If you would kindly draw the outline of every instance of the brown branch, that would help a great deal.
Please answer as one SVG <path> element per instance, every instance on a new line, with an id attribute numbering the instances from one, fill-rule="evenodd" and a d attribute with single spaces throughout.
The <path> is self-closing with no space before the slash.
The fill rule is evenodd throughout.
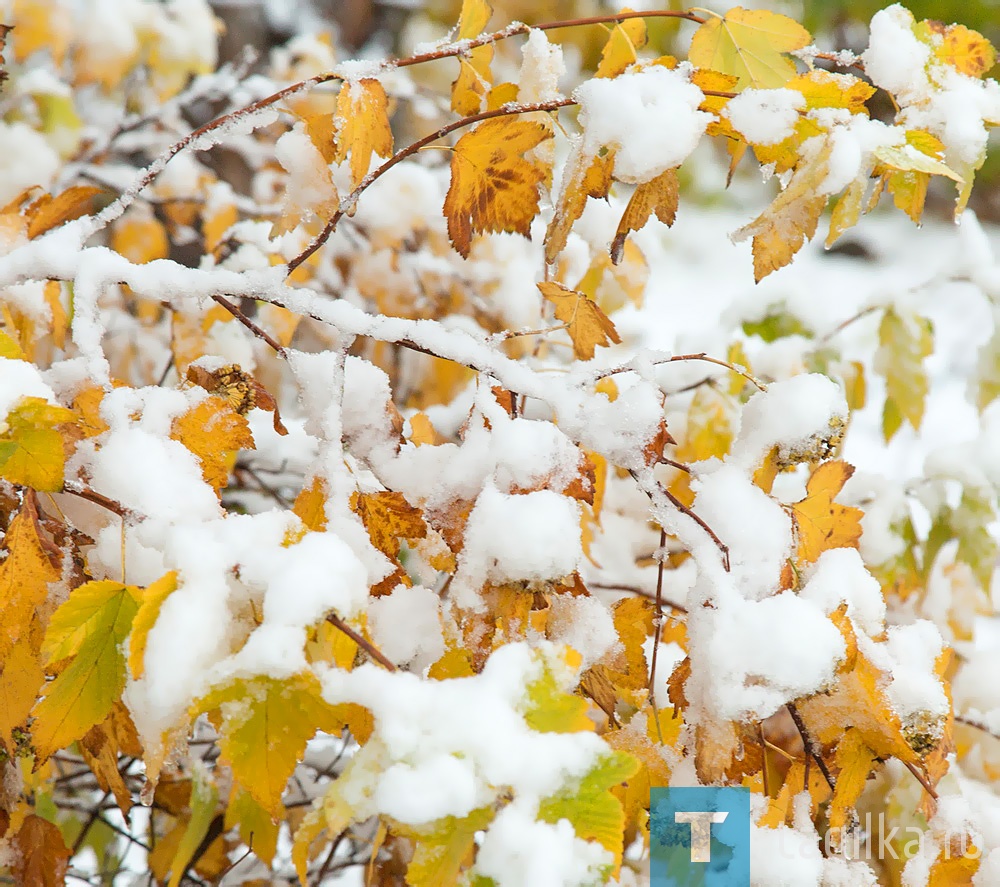
<path id="1" fill-rule="evenodd" d="M 921 785 L 930 797 L 936 801 L 939 797 L 935 789 L 930 783 L 926 775 L 914 764 L 907 761 L 903 761 L 904 764 L 914 777 Z"/>
<path id="2" fill-rule="evenodd" d="M 744 369 L 726 361 L 712 357 L 703 352 L 690 354 L 676 355 L 651 361 L 653 365 L 660 365 L 668 363 L 683 361 L 703 361 L 723 367 L 745 378 L 761 391 L 766 391 L 766 385 L 755 378 Z M 594 376 L 595 382 L 616 374 L 626 372 L 636 372 L 635 367 L 627 365 L 611 368 L 602 371 Z"/>
<path id="3" fill-rule="evenodd" d="M 531 104 L 509 104 L 502 107 L 468 116 L 448 124 L 399 151 L 377 168 L 368 174 L 344 200 L 316 238 L 298 255 L 288 262 L 286 276 L 292 273 L 322 246 L 331 235 L 342 217 L 354 206 L 362 193 L 375 181 L 395 166 L 428 145 L 459 129 L 484 120 L 524 113 L 551 111 L 577 104 L 573 99 L 565 98 L 547 102 Z"/>
<path id="4" fill-rule="evenodd" d="M 663 600 L 662 595 L 664 567 L 664 551 L 666 544 L 666 531 L 661 527 L 659 541 L 659 548 L 657 554 L 658 567 L 655 597 L 654 630 L 654 640 L 650 668 L 650 675 L 648 688 L 650 703 L 653 713 L 659 741 L 662 746 L 664 744 L 660 724 L 655 694 L 655 682 L 658 660 L 658 651 L 661 636 L 663 617 Z"/>
<path id="5" fill-rule="evenodd" d="M 587 587 L 610 591 L 620 591 L 629 593 L 646 598 L 650 600 L 655 600 L 655 593 L 646 590 L 636 586 L 621 584 L 610 584 L 587 582 Z M 687 614 L 688 612 L 686 607 L 666 599 L 662 599 L 661 603 L 678 613 Z"/>
<path id="6" fill-rule="evenodd" d="M 255 336 L 269 345 L 281 359 L 288 358 L 286 349 L 235 305 L 222 295 L 216 294 L 211 298 L 227 311 Z"/>
<path id="7" fill-rule="evenodd" d="M 723 557 L 723 565 L 726 572 L 729 572 L 731 568 L 730 561 L 730 554 L 728 546 L 722 542 L 712 528 L 688 506 L 682 502 L 667 489 L 661 486 L 662 491 L 674 506 L 674 507 L 693 520 L 709 535 L 720 551 Z"/>
<path id="8" fill-rule="evenodd" d="M 996 740 L 1000 741 L 1000 734 L 991 729 L 988 725 L 965 716 L 959 715 L 954 715 L 954 721 L 977 730 L 987 735 Z"/>
<path id="9" fill-rule="evenodd" d="M 814 740 L 793 703 L 787 703 L 786 707 L 801 737 L 806 752 L 815 761 L 829 786 L 832 791 L 836 788 L 835 782 Z"/>
<path id="10" fill-rule="evenodd" d="M 60 492 L 81 498 L 100 506 L 124 519 L 129 518 L 140 520 L 144 519 L 144 515 L 141 515 L 116 501 L 85 487 L 66 484 Z"/>
<path id="11" fill-rule="evenodd" d="M 366 653 L 389 671 L 393 672 L 397 671 L 396 666 L 369 641 L 351 627 L 336 614 L 330 613 L 325 620 L 338 629 L 358 644 Z"/>

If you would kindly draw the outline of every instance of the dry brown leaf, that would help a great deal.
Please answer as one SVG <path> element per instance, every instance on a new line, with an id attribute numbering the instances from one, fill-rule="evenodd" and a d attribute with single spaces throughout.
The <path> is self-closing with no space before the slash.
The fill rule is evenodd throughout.
<path id="1" fill-rule="evenodd" d="M 565 247 L 571 227 L 582 214 L 588 198 L 606 199 L 611 187 L 615 152 L 609 152 L 601 156 L 588 157 L 583 154 L 583 143 L 581 139 L 567 164 L 562 187 L 556 202 L 555 209 L 544 238 L 546 263 L 552 264 Z"/>

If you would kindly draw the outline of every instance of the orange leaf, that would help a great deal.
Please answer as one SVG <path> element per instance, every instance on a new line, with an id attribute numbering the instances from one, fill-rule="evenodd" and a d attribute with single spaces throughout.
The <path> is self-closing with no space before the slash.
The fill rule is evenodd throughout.
<path id="1" fill-rule="evenodd" d="M 610 248 L 611 260 L 617 265 L 621 260 L 626 238 L 629 232 L 640 230 L 647 222 L 651 214 L 655 213 L 656 217 L 669 228 L 675 220 L 679 197 L 679 185 L 676 168 L 671 168 L 647 182 L 641 184 L 636 187 L 623 214 Z"/>
<path id="2" fill-rule="evenodd" d="M 822 552 L 830 549 L 848 547 L 857 548 L 862 530 L 860 521 L 864 514 L 860 509 L 839 505 L 833 501 L 849 477 L 853 474 L 854 468 L 844 461 L 830 461 L 817 466 L 807 484 L 807 495 L 791 507 L 798 534 L 798 558 L 801 563 L 811 563 L 817 560 Z"/>
<path id="3" fill-rule="evenodd" d="M 647 42 L 646 23 L 640 18 L 632 18 L 613 25 L 607 42 L 602 50 L 601 59 L 594 77 L 605 78 L 616 77 L 637 61 L 637 51 L 645 46 Z M 625 6 L 621 11 L 626 12 L 632 11 Z"/>
<path id="4" fill-rule="evenodd" d="M 62 887 L 71 855 L 64 842 L 59 827 L 38 815 L 30 814 L 24 821 L 18 833 L 13 840 L 13 850 L 12 871 L 15 883 L 35 887 Z"/>
<path id="5" fill-rule="evenodd" d="M 352 507 L 361 518 L 372 540 L 374 546 L 393 560 L 397 560 L 400 547 L 399 539 L 417 539 L 426 537 L 427 528 L 419 509 L 412 506 L 407 502 L 401 493 L 388 491 L 371 494 L 352 494 Z"/>
<path id="6" fill-rule="evenodd" d="M 866 782 L 877 759 L 877 755 L 866 744 L 860 732 L 856 728 L 850 727 L 846 731 L 837 746 L 835 758 L 839 770 L 830 806 L 829 821 L 830 830 L 835 834 L 839 835 L 852 819 L 853 808 L 865 787 Z"/>
<path id="7" fill-rule="evenodd" d="M 597 304 L 582 293 L 570 289 L 559 283 L 553 282 L 541 282 L 538 287 L 545 299 L 553 303 L 557 319 L 567 324 L 567 330 L 572 340 L 576 357 L 585 361 L 593 358 L 596 346 L 608 347 L 611 343 L 620 344 L 621 340 L 612 322 L 604 313 Z"/>
<path id="8" fill-rule="evenodd" d="M 610 151 L 602 156 L 587 157 L 582 154 L 582 140 L 566 165 L 562 188 L 558 197 L 552 219 L 549 224 L 544 238 L 546 263 L 552 264 L 566 245 L 570 229 L 583 212 L 588 197 L 598 199 L 607 199 L 612 182 L 614 152 Z"/>
<path id="9" fill-rule="evenodd" d="M 28 238 L 32 239 L 69 221 L 91 212 L 95 209 L 95 197 L 106 192 L 101 188 L 90 186 L 73 186 L 54 197 L 47 194 L 35 201 L 28 209 L 27 214 L 30 219 L 27 230 Z"/>
<path id="10" fill-rule="evenodd" d="M 45 681 L 45 676 L 39 660 L 38 649 L 40 638 L 24 637 L 8 649 L 0 661 L 0 742 L 10 757 L 14 757 L 19 747 L 18 735 L 26 736 L 25 724 L 37 697 Z"/>
<path id="11" fill-rule="evenodd" d="M 455 249 L 465 258 L 469 255 L 473 233 L 492 232 L 513 232 L 529 237 L 531 220 L 537 215 L 539 200 L 538 186 L 546 177 L 546 172 L 538 163 L 525 160 L 523 155 L 552 136 L 552 132 L 541 123 L 505 118 L 486 120 L 462 137 L 455 146 L 451 163 L 452 180 L 444 203 L 444 213 L 447 219 L 449 237 Z"/>

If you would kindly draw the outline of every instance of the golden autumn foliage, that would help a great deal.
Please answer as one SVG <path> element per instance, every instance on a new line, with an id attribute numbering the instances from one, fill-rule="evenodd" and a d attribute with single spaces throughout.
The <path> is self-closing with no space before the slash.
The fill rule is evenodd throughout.
<path id="1" fill-rule="evenodd" d="M 153 884 L 333 884 L 351 867 L 372 887 L 499 887 L 500 883 L 636 884 L 649 876 L 652 790 L 685 783 L 746 788 L 756 796 L 750 834 L 816 846 L 817 884 L 981 885 L 997 871 L 995 837 L 966 814 L 1000 776 L 993 712 L 964 716 L 952 691 L 974 672 L 976 617 L 989 615 L 998 553 L 994 437 L 930 466 L 902 490 L 846 461 L 844 440 L 876 411 L 883 443 L 921 433 L 935 387 L 937 331 L 922 296 L 882 292 L 827 331 L 780 292 L 757 314 L 710 317 L 715 354 L 682 348 L 701 293 L 685 291 L 679 316 L 649 302 L 693 285 L 681 270 L 692 241 L 655 253 L 713 174 L 721 193 L 750 159 L 779 184 L 731 238 L 746 241 L 747 290 L 790 264 L 824 224 L 831 247 L 880 203 L 919 224 L 935 188 L 949 188 L 960 216 L 1000 115 L 993 46 L 967 26 L 918 20 L 898 5 L 878 15 L 866 55 L 830 52 L 794 18 L 765 9 L 631 11 L 500 27 L 487 0 L 462 0 L 451 34 L 398 60 L 346 62 L 330 36 L 301 36 L 266 59 L 218 67 L 216 22 L 206 2 L 95 4 L 85 30 L 72 0 L 15 0 L 0 11 L 0 137 L 12 160 L 0 179 L 0 875 L 15 884 L 109 883 L 139 872 Z M 864 811 L 919 831 L 921 852 L 874 864 L 846 858 Z M 968 389 L 985 426 L 1000 391 L 1000 333 L 982 343 Z M 910 51 L 906 83 L 886 70 L 878 43 L 889 32 Z M 948 278 L 991 292 L 996 266 Z M 869 324 L 849 348 L 840 336 Z"/>

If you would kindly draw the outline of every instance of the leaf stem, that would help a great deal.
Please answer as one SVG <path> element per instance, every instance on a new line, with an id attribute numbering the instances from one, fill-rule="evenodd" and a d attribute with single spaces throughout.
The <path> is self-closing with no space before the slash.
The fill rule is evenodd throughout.
<path id="1" fill-rule="evenodd" d="M 330 613 L 325 620 L 338 629 L 358 644 L 366 653 L 389 671 L 394 672 L 398 670 L 395 665 L 368 640 L 350 626 L 336 614 Z"/>

